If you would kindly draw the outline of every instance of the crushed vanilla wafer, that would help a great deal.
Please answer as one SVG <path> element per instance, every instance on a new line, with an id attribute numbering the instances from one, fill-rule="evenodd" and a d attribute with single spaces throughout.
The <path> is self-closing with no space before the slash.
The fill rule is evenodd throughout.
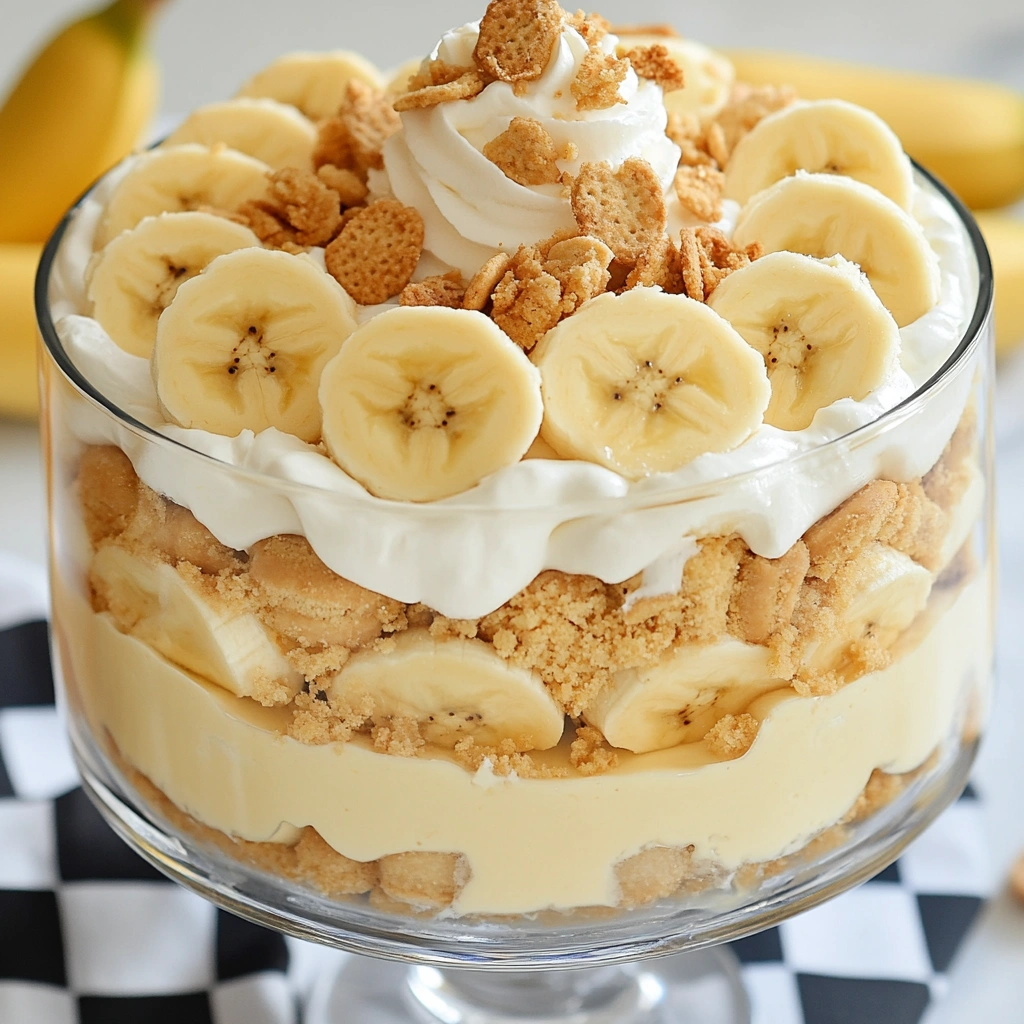
<path id="1" fill-rule="evenodd" d="M 583 725 L 576 728 L 576 738 L 570 745 L 570 764 L 581 774 L 587 776 L 600 774 L 617 766 L 619 762 L 619 756 L 616 750 L 608 745 L 602 733 L 597 728 L 587 725 Z"/>
<path id="2" fill-rule="evenodd" d="M 590 49 L 594 49 L 610 31 L 609 21 L 594 12 L 587 14 L 582 10 L 578 10 L 572 15 L 566 17 L 566 24 L 580 34 Z"/>
<path id="3" fill-rule="evenodd" d="M 364 305 L 380 304 L 401 293 L 412 277 L 422 252 L 424 237 L 423 218 L 414 208 L 405 206 L 396 200 L 384 199 L 373 203 L 347 221 L 338 236 L 326 249 L 325 260 L 328 272 L 341 284 L 357 303 Z"/>
<path id="4" fill-rule="evenodd" d="M 664 45 L 656 44 L 635 47 L 627 51 L 625 55 L 639 77 L 652 80 L 661 87 L 665 93 L 685 88 L 685 78 L 683 68 L 678 64 Z"/>
<path id="5" fill-rule="evenodd" d="M 797 97 L 795 90 L 788 86 L 754 86 L 744 83 L 737 83 L 727 103 L 719 113 L 716 120 L 722 131 L 727 152 L 731 153 L 740 139 L 751 130 L 760 120 L 794 102 Z"/>
<path id="6" fill-rule="evenodd" d="M 625 104 L 626 100 L 619 94 L 619 87 L 625 79 L 630 67 L 629 61 L 600 51 L 591 50 L 582 60 L 570 87 L 578 111 L 599 110 L 606 109 L 618 104 Z"/>
<path id="7" fill-rule="evenodd" d="M 342 168 L 328 163 L 320 166 L 317 170 L 317 176 L 321 182 L 333 191 L 337 193 L 342 207 L 348 208 L 361 204 L 366 198 L 368 194 L 368 187 L 355 172 L 347 168 Z"/>
<path id="8" fill-rule="evenodd" d="M 352 79 L 347 83 L 345 99 L 338 116 L 348 136 L 352 155 L 357 170 L 383 169 L 382 147 L 387 139 L 401 128 L 401 121 L 390 100 L 383 91 L 376 89 L 357 79 Z"/>
<path id="9" fill-rule="evenodd" d="M 412 282 L 404 287 L 400 295 L 400 306 L 443 306 L 457 309 L 462 308 L 466 290 L 460 270 L 454 270 L 445 274 L 428 277 L 418 282 Z"/>
<path id="10" fill-rule="evenodd" d="M 493 292 L 505 275 L 511 263 L 512 257 L 506 253 L 498 253 L 487 261 L 472 278 L 467 286 L 463 302 L 463 308 L 470 310 L 483 311 L 489 306 Z"/>
<path id="11" fill-rule="evenodd" d="M 493 163 L 510 179 L 521 185 L 528 186 L 558 183 L 562 176 L 556 162 L 560 156 L 550 135 L 538 120 L 522 117 L 514 117 L 506 130 L 486 144 L 482 151 L 484 156 Z"/>
<path id="12" fill-rule="evenodd" d="M 678 249 L 670 237 L 663 236 L 654 240 L 641 251 L 637 258 L 635 267 L 629 272 L 625 282 L 626 289 L 657 286 L 669 294 L 679 294 L 685 291 Z"/>
<path id="13" fill-rule="evenodd" d="M 708 731 L 704 738 L 709 750 L 714 756 L 731 760 L 740 757 L 746 753 L 756 738 L 759 728 L 759 722 L 747 712 L 736 716 L 727 713 Z"/>
<path id="14" fill-rule="evenodd" d="M 564 13 L 556 0 L 491 0 L 480 23 L 478 39 L 474 51 L 474 60 L 481 71 L 492 78 L 509 83 L 529 81 L 540 78 L 548 64 L 558 39 L 564 19 Z"/>
<path id="15" fill-rule="evenodd" d="M 810 566 L 809 550 L 804 542 L 798 541 L 786 554 L 777 559 L 768 559 L 750 552 L 745 553 L 741 559 L 735 585 L 731 597 L 729 616 L 731 631 L 747 642 L 761 644 L 767 643 L 772 635 L 791 623 L 802 584 Z"/>
<path id="16" fill-rule="evenodd" d="M 673 184 L 675 193 L 681 205 L 696 217 L 706 222 L 720 221 L 723 213 L 722 200 L 725 178 L 722 172 L 709 165 L 684 166 L 677 170 Z"/>
<path id="17" fill-rule="evenodd" d="M 698 301 L 705 301 L 723 279 L 735 270 L 747 265 L 762 254 L 761 247 L 756 243 L 743 249 L 735 248 L 720 230 L 709 226 L 700 226 L 695 228 L 683 228 L 680 235 L 680 264 L 686 295 Z"/>
<path id="18" fill-rule="evenodd" d="M 495 746 L 479 745 L 474 738 L 470 736 L 458 740 L 454 748 L 454 752 L 457 762 L 469 771 L 476 772 L 486 765 L 495 776 L 506 777 L 514 775 L 519 778 L 565 778 L 568 774 L 566 769 L 552 767 L 538 763 L 530 754 L 518 751 L 513 740 L 505 739 Z"/>
<path id="19" fill-rule="evenodd" d="M 622 263 L 633 265 L 643 249 L 665 233 L 667 215 L 661 183 L 650 164 L 638 157 L 630 157 L 614 172 L 606 163 L 584 163 L 572 185 L 571 194 L 572 211 L 582 233 L 601 239 Z"/>
<path id="20" fill-rule="evenodd" d="M 401 112 L 432 107 L 441 103 L 471 98 L 481 92 L 486 84 L 484 79 L 476 69 L 468 69 L 459 77 L 449 82 L 424 86 L 400 95 L 394 99 L 393 108 L 396 112 Z"/>

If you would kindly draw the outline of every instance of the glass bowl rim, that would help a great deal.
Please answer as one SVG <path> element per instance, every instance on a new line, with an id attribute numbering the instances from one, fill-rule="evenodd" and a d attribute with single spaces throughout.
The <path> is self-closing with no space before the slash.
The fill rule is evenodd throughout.
<path id="1" fill-rule="evenodd" d="M 171 450 L 277 492 L 290 491 L 313 494 L 342 506 L 374 504 L 409 515 L 490 514 L 512 511 L 519 515 L 569 509 L 577 516 L 669 505 L 698 498 L 711 490 L 739 485 L 743 481 L 817 457 L 911 415 L 963 364 L 979 339 L 993 307 L 994 282 L 991 260 L 980 229 L 966 205 L 934 175 L 912 159 L 913 169 L 951 206 L 968 235 L 978 271 L 978 293 L 973 313 L 961 340 L 937 371 L 908 397 L 873 420 L 814 447 L 754 467 L 672 488 L 641 490 L 632 481 L 627 492 L 572 501 L 526 505 L 462 503 L 458 494 L 438 502 L 406 502 L 383 500 L 371 494 L 355 495 L 230 463 L 163 434 L 128 414 L 86 378 L 69 356 L 56 331 L 49 304 L 50 279 L 55 259 L 68 228 L 83 204 L 115 168 L 100 176 L 69 208 L 44 246 L 35 278 L 34 300 L 37 323 L 45 350 L 65 379 L 85 398 L 120 425 L 148 442 Z"/>

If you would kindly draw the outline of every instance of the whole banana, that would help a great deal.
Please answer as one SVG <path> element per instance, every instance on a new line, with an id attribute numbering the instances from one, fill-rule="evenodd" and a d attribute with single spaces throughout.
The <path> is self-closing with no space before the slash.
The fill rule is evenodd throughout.
<path id="1" fill-rule="evenodd" d="M 76 197 L 139 142 L 155 110 L 158 75 L 146 45 L 146 27 L 160 0 L 116 0 L 107 7 L 64 28 L 30 64 L 0 110 L 0 324 L 0 353 L 5 363 L 0 382 L 0 414 L 30 417 L 37 412 L 36 357 L 37 332 L 33 304 L 33 282 L 43 243 Z"/>
<path id="2" fill-rule="evenodd" d="M 976 216 L 992 258 L 995 284 L 995 324 L 997 353 L 1001 356 L 1006 355 L 1013 347 L 1024 342 L 1024 220 L 1009 213 L 983 212 Z"/>
<path id="3" fill-rule="evenodd" d="M 37 55 L 0 110 L 0 242 L 41 242 L 47 238 L 66 209 L 90 183 L 137 145 L 156 108 L 157 71 L 146 44 L 148 21 L 161 0 L 115 0 L 109 6 L 66 27 Z"/>
<path id="4" fill-rule="evenodd" d="M 973 209 L 988 209 L 1010 205 L 1024 194 L 1024 96 L 1010 89 L 986 82 L 898 72 L 797 55 L 738 50 L 726 52 L 735 65 L 737 80 L 757 85 L 791 85 L 806 100 L 839 98 L 871 109 L 894 129 L 909 154 L 953 189 Z"/>

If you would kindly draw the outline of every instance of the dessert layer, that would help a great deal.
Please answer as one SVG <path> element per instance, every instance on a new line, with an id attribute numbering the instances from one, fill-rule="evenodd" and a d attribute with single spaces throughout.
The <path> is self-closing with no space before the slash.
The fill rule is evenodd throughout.
<path id="1" fill-rule="evenodd" d="M 651 846 L 693 847 L 693 860 L 733 871 L 742 865 L 783 856 L 844 816 L 876 768 L 897 774 L 917 767 L 958 728 L 970 687 L 986 685 L 990 580 L 984 571 L 954 598 L 942 591 L 898 642 L 890 668 L 865 675 L 829 697 L 796 697 L 789 688 L 764 695 L 749 710 L 761 722 L 758 737 L 743 758 L 718 762 L 704 741 L 644 755 L 620 754 L 619 764 L 600 776 L 580 777 L 570 766 L 566 744 L 535 756 L 567 770 L 567 778 L 531 779 L 495 776 L 487 761 L 471 774 L 440 749 L 411 759 L 378 754 L 358 737 L 344 744 L 304 745 L 285 735 L 289 712 L 258 706 L 175 668 L 138 640 L 118 632 L 107 614 L 97 614 L 59 579 L 54 581 L 55 627 L 64 644 L 68 681 L 97 735 L 108 733 L 125 758 L 183 809 L 205 824 L 252 842 L 293 837 L 291 828 L 313 827 L 333 849 L 358 862 L 413 851 L 463 855 L 469 876 L 452 904 L 456 913 L 524 913 L 543 909 L 619 903 L 614 864 Z"/>
<path id="2" fill-rule="evenodd" d="M 929 313 L 901 330 L 901 366 L 864 401 L 844 399 L 819 411 L 807 429 L 787 432 L 765 425 L 731 453 L 702 455 L 680 470 L 633 482 L 592 463 L 531 457 L 496 473 L 456 497 L 414 506 L 375 498 L 313 446 L 272 428 L 231 438 L 170 425 L 158 403 L 148 362 L 118 348 L 95 321 L 81 315 L 89 308 L 81 284 L 99 215 L 115 174 L 79 210 L 57 256 L 50 298 L 64 344 L 83 374 L 117 406 L 167 438 L 166 444 L 135 433 L 84 401 L 69 409 L 68 429 L 81 443 L 115 443 L 128 454 L 144 482 L 190 510 L 222 543 L 239 550 L 281 532 L 304 535 L 329 568 L 361 586 L 406 603 L 422 602 L 450 617 L 477 618 L 494 610 L 547 568 L 592 576 L 616 584 L 647 568 L 656 579 L 662 558 L 678 562 L 693 537 L 737 532 L 756 554 L 781 557 L 811 525 L 876 476 L 910 481 L 932 466 L 962 415 L 971 381 L 963 371 L 910 411 L 892 416 L 888 430 L 866 437 L 855 434 L 924 385 L 952 352 L 970 321 L 978 285 L 966 235 L 950 205 L 920 181 L 913 208 L 942 267 L 941 300 Z M 689 489 L 686 502 L 670 503 L 682 489 Z"/>

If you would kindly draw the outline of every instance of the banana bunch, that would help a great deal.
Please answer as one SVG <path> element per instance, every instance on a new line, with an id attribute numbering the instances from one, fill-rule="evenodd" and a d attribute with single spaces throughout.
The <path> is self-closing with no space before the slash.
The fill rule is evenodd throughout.
<path id="1" fill-rule="evenodd" d="M 146 44 L 150 17 L 161 0 L 115 0 L 110 5 L 69 25 L 37 55 L 0 109 L 0 323 L 4 324 L 0 340 L 5 372 L 0 380 L 0 413 L 30 417 L 37 410 L 36 335 L 32 285 L 43 244 L 78 194 L 137 145 L 155 112 L 158 87 L 156 67 Z"/>
<path id="2" fill-rule="evenodd" d="M 791 54 L 739 50 L 726 52 L 735 67 L 736 79 L 756 85 L 791 85 L 804 100 L 836 98 L 865 107 L 879 115 L 895 132 L 908 154 L 950 186 L 972 210 L 979 211 L 978 220 L 993 260 L 996 283 L 996 350 L 1002 355 L 1024 340 L 1024 219 L 998 210 L 1024 198 L 1024 95 L 992 83 L 889 71 Z"/>

